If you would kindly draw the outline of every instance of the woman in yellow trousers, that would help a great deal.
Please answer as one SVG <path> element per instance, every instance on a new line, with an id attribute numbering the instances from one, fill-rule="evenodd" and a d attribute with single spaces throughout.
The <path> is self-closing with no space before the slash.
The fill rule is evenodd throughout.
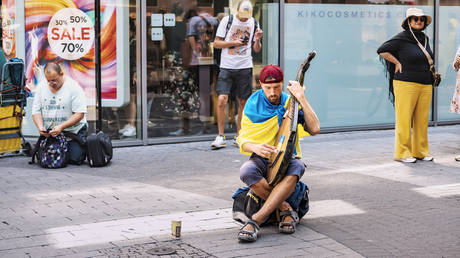
<path id="1" fill-rule="evenodd" d="M 407 163 L 413 163 L 419 160 L 432 161 L 433 157 L 430 156 L 427 131 L 432 94 L 432 90 L 433 78 L 427 56 L 425 52 L 433 58 L 433 54 L 429 45 L 428 38 L 422 31 L 431 23 L 432 19 L 430 16 L 424 14 L 422 9 L 415 8 L 409 8 L 406 12 L 406 17 L 402 23 L 403 31 L 384 43 L 378 48 L 377 53 L 384 59 L 389 77 L 390 99 L 394 101 L 395 111 L 395 143 L 394 160 Z"/>

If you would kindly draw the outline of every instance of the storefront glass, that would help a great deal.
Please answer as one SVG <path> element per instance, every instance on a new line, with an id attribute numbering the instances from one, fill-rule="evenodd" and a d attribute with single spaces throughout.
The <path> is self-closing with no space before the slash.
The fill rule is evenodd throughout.
<path id="1" fill-rule="evenodd" d="M 31 117 L 31 109 L 34 92 L 42 83 L 46 85 L 43 69 L 48 62 L 58 62 L 66 76 L 76 81 L 84 91 L 88 108 L 87 118 L 90 127 L 89 132 L 94 131 L 96 118 L 95 104 L 96 102 L 94 48 L 95 37 L 94 28 L 94 1 L 83 1 L 79 0 L 65 1 L 10 0 L 2 0 L 2 16 L 7 33 L 3 33 L 4 48 L 10 57 L 15 54 L 25 60 L 26 84 L 32 95 L 28 100 L 23 128 L 24 136 L 38 136 L 37 131 Z M 110 134 L 111 130 L 107 122 L 107 111 L 119 112 L 117 110 L 130 102 L 130 96 L 129 87 L 124 87 L 130 83 L 130 69 L 136 70 L 135 66 L 130 65 L 130 58 L 136 61 L 136 56 L 130 54 L 130 41 L 135 35 L 129 38 L 130 32 L 129 1 L 103 0 L 101 4 L 101 55 L 102 105 L 104 109 L 103 129 Z M 12 31 L 7 27 L 13 24 Z"/>
<path id="2" fill-rule="evenodd" d="M 447 121 L 460 120 L 460 116 L 455 113 L 450 113 L 450 106 L 453 96 L 457 78 L 457 74 L 454 70 L 452 66 L 457 49 L 460 45 L 460 2 L 452 0 L 440 0 L 439 19 L 439 56 L 438 58 L 439 62 L 438 69 L 443 77 L 441 84 L 438 88 L 438 117 L 439 121 Z"/>
<path id="3" fill-rule="evenodd" d="M 139 32 L 136 30 L 138 23 L 136 0 L 124 0 L 124 3 L 115 2 L 108 4 L 107 8 L 115 8 L 119 11 L 115 14 L 120 16 L 124 25 L 117 22 L 116 30 L 121 30 L 122 34 L 120 38 L 105 37 L 103 32 L 101 39 L 102 49 L 110 45 L 118 45 L 116 51 L 112 52 L 107 51 L 102 53 L 103 66 L 104 68 L 104 54 L 111 55 L 123 55 L 123 63 L 117 63 L 116 65 L 121 67 L 119 71 L 122 77 L 118 81 L 122 82 L 119 92 L 123 95 L 122 100 L 116 105 L 103 105 L 102 114 L 102 125 L 103 131 L 110 135 L 112 139 L 121 140 L 134 140 L 142 138 L 141 123 L 142 119 L 141 110 L 141 85 L 138 81 L 138 71 L 140 71 L 138 65 L 140 57 L 140 52 L 138 49 Z M 102 71 L 102 84 L 104 84 L 104 79 L 105 75 Z M 101 7 L 101 12 L 105 11 Z M 103 13 L 100 15 L 104 17 Z"/>
<path id="4" fill-rule="evenodd" d="M 138 0 L 101 0 L 102 84 L 102 129 L 114 139 L 138 144 L 155 142 L 158 138 L 176 139 L 180 141 L 186 137 L 217 134 L 216 96 L 215 92 L 218 70 L 219 53 L 212 45 L 212 37 L 207 32 L 217 28 L 217 22 L 228 13 L 235 14 L 239 0 L 158 0 L 145 2 Z M 283 6 L 283 28 L 280 32 L 279 1 L 253 1 L 254 9 L 253 14 L 264 32 L 261 53 L 253 53 L 253 90 L 258 90 L 258 74 L 264 64 L 280 64 L 280 53 L 286 80 L 294 79 L 300 64 L 310 51 L 315 50 L 317 54 L 306 76 L 307 93 L 311 103 L 318 114 L 323 128 L 339 129 L 344 127 L 393 125 L 394 121 L 394 109 L 388 98 L 388 85 L 383 66 L 376 52 L 378 46 L 399 32 L 407 7 L 419 7 L 434 18 L 434 0 L 286 0 Z M 27 87 L 33 91 L 44 79 L 42 68 L 47 62 L 58 61 L 67 75 L 77 80 L 87 96 L 89 131 L 94 131 L 96 125 L 94 43 L 94 1 L 71 1 L 1 0 L 2 26 L 2 48 L 7 58 L 17 56 L 25 60 Z M 460 44 L 460 29 L 458 17 L 460 5 L 455 0 L 440 0 L 438 24 L 433 23 L 425 31 L 434 50 L 434 27 L 438 28 L 437 56 L 438 70 L 444 79 L 434 96 L 435 121 L 444 122 L 460 121 L 460 116 L 449 112 L 457 76 L 451 67 L 455 52 Z M 191 52 L 189 32 L 201 15 L 210 19 L 212 24 L 201 26 L 195 40 L 199 51 Z M 231 134 L 236 132 L 237 104 L 232 100 L 228 106 L 225 133 Z M 31 118 L 32 95 L 28 100 L 23 129 L 25 136 L 38 136 Z"/>
<path id="5" fill-rule="evenodd" d="M 311 67 L 306 76 L 307 93 L 311 103 L 318 115 L 323 128 L 334 127 L 359 126 L 394 123 L 394 109 L 388 98 L 388 82 L 384 74 L 384 68 L 376 52 L 379 46 L 402 30 L 401 23 L 408 7 L 419 7 L 427 14 L 433 16 L 434 9 L 432 1 L 390 1 L 386 0 L 358 1 L 292 1 L 288 0 L 284 10 L 285 14 L 284 27 L 285 52 L 284 61 L 287 79 L 294 79 L 299 66 L 308 53 L 313 50 L 317 51 L 317 56 L 312 62 Z M 430 38 L 430 43 L 433 47 L 433 24 L 425 32 Z"/>
<path id="6" fill-rule="evenodd" d="M 216 87 L 218 72 L 218 63 L 220 59 L 220 50 L 213 48 L 214 34 L 221 19 L 226 15 L 236 13 L 237 6 L 239 1 L 217 0 L 202 1 L 198 0 L 184 0 L 172 1 L 161 0 L 147 2 L 146 11 L 146 50 L 147 54 L 146 73 L 147 100 L 146 112 L 148 122 L 147 130 L 149 138 L 162 137 L 176 137 L 209 134 L 217 134 L 217 119 L 216 108 L 217 100 Z M 256 1 L 254 5 L 253 15 L 259 23 L 264 33 L 262 44 L 263 51 L 259 53 L 253 53 L 254 77 L 256 77 L 261 66 L 268 63 L 278 63 L 278 14 L 279 4 L 265 1 Z M 225 133 L 234 133 L 236 129 L 236 121 L 237 107 L 235 99 L 230 97 L 227 113 Z M 253 79 L 254 90 L 257 89 L 256 78 Z"/>

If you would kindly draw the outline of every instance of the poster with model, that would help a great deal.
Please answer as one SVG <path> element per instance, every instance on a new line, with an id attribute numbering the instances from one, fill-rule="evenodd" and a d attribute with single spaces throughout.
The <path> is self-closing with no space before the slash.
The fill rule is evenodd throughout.
<path id="1" fill-rule="evenodd" d="M 95 37 L 94 26 L 94 0 L 55 0 L 51 1 L 33 0 L 24 0 L 25 14 L 25 54 L 27 86 L 33 91 L 36 86 L 45 79 L 42 68 L 50 61 L 59 62 L 64 69 L 66 74 L 78 82 L 85 92 L 89 105 L 95 105 L 95 73 L 94 50 Z M 128 51 L 123 51 L 129 45 L 127 34 L 123 38 L 123 32 L 129 30 L 122 19 L 124 10 L 118 10 L 124 6 L 115 0 L 101 0 L 101 60 L 102 96 L 104 106 L 122 106 L 129 98 L 124 86 L 129 75 L 123 76 L 128 69 L 125 65 L 128 57 Z"/>
<path id="2" fill-rule="evenodd" d="M 15 43 L 16 39 L 15 35 L 16 35 L 14 28 L 15 28 L 15 11 L 16 13 L 15 4 L 15 0 L 2 0 L 1 10 L 2 42 L 2 46 L 4 54 L 8 58 L 14 57 L 16 54 L 16 45 Z"/>

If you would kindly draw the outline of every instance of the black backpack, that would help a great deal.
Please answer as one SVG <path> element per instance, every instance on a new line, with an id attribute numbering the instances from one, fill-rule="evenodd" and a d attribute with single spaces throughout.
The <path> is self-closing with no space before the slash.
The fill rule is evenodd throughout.
<path id="1" fill-rule="evenodd" d="M 248 187 L 242 187 L 235 192 L 232 197 L 234 199 L 232 211 L 232 216 L 234 220 L 244 223 L 246 223 L 248 219 L 262 207 L 264 203 L 264 200 L 251 191 Z M 300 181 L 296 185 L 296 186 L 293 192 L 286 201 L 290 204 L 294 211 L 298 213 L 299 218 L 302 218 L 309 210 L 309 189 L 307 185 Z M 260 226 L 278 222 L 277 219 L 276 212 L 274 212 L 262 222 Z"/>
<path id="2" fill-rule="evenodd" d="M 105 166 L 109 163 L 113 156 L 112 143 L 110 137 L 101 131 L 97 133 L 94 133 L 87 137 L 87 158 L 88 162 L 91 167 L 100 167 Z"/>
<path id="3" fill-rule="evenodd" d="M 35 158 L 37 158 L 37 162 L 41 167 L 46 168 L 62 168 L 67 166 L 69 162 L 68 145 L 66 138 L 63 133 L 62 133 L 54 137 L 48 137 L 40 136 L 38 140 L 32 153 L 32 159 L 28 164 L 35 164 Z"/>

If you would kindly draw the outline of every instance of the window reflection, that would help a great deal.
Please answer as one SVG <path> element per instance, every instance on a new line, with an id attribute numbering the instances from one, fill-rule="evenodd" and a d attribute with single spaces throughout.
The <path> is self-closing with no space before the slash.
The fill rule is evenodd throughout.
<path id="1" fill-rule="evenodd" d="M 199 2 L 192 0 L 170 1 L 158 1 L 157 5 L 151 4 L 147 6 L 147 13 L 148 35 L 152 34 L 151 30 L 162 32 L 164 36 L 156 38 L 152 37 L 147 39 L 147 84 L 148 98 L 147 115 L 149 120 L 148 137 L 169 136 L 183 136 L 207 133 L 212 130 L 213 114 L 212 110 L 213 104 L 212 94 L 216 69 L 216 59 L 214 54 L 213 41 L 215 30 L 218 24 L 212 2 Z M 175 20 L 174 24 L 153 24 L 151 18 L 159 14 L 173 16 Z"/>

